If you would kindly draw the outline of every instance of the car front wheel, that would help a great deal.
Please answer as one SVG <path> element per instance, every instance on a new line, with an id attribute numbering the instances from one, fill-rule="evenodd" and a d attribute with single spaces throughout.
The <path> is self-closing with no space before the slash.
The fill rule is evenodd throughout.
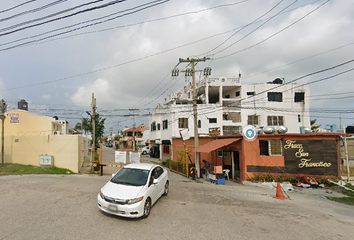
<path id="1" fill-rule="evenodd" d="M 151 201 L 149 197 L 145 202 L 144 207 L 144 213 L 142 217 L 145 218 L 147 218 L 149 216 L 151 209 Z"/>
<path id="2" fill-rule="evenodd" d="M 148 153 L 145 151 L 141 154 L 146 155 Z"/>
<path id="3" fill-rule="evenodd" d="M 169 184 L 168 180 L 165 184 L 164 192 L 163 195 L 166 196 L 168 195 L 169 189 Z"/>

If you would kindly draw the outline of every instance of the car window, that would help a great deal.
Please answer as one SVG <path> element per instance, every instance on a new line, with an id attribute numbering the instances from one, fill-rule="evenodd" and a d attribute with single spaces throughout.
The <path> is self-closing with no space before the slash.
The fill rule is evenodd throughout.
<path id="1" fill-rule="evenodd" d="M 157 174 L 156 169 L 157 168 L 153 169 L 149 180 L 149 186 L 152 184 L 154 179 L 157 179 Z"/>
<path id="2" fill-rule="evenodd" d="M 156 167 L 156 178 L 158 178 L 162 175 L 163 171 L 164 171 L 162 167 Z"/>
<path id="3" fill-rule="evenodd" d="M 149 174 L 149 170 L 138 169 L 128 168 L 122 168 L 111 180 L 111 182 L 118 184 L 128 185 L 137 186 L 142 186 L 146 184 Z"/>

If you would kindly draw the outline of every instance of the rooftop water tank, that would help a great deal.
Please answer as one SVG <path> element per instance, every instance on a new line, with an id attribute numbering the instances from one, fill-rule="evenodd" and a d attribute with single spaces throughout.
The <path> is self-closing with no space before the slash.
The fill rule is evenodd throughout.
<path id="1" fill-rule="evenodd" d="M 28 103 L 23 99 L 19 101 L 18 104 L 18 109 L 19 109 L 23 110 L 28 111 Z"/>
<path id="2" fill-rule="evenodd" d="M 271 126 L 267 126 L 263 128 L 263 132 L 266 134 L 274 134 L 275 132 L 275 128 Z"/>
<path id="3" fill-rule="evenodd" d="M 285 126 L 280 126 L 277 128 L 277 132 L 281 134 L 283 134 L 287 132 L 288 130 L 289 129 Z"/>

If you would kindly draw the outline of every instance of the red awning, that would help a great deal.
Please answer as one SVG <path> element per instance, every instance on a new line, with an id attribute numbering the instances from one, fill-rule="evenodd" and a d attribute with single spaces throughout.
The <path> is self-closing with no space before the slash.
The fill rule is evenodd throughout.
<path id="1" fill-rule="evenodd" d="M 201 152 L 208 153 L 212 151 L 216 150 L 224 146 L 226 146 L 231 144 L 241 139 L 242 138 L 226 138 L 224 139 L 219 139 L 215 140 L 203 145 L 198 147 L 199 148 L 194 149 L 194 152 Z"/>
<path id="2" fill-rule="evenodd" d="M 149 143 L 149 139 L 147 139 L 145 143 L 147 143 L 145 144 Z"/>

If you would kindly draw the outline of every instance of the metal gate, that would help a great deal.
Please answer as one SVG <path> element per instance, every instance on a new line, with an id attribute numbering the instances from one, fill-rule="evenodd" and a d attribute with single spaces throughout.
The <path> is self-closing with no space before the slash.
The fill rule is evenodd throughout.
<path id="1" fill-rule="evenodd" d="M 106 147 L 101 145 L 96 151 L 89 151 L 90 159 L 82 162 L 81 173 L 95 173 L 97 172 L 102 175 L 110 175 L 117 172 L 120 168 L 129 163 L 136 162 L 141 162 L 141 152 L 134 151 L 128 150 L 119 150 L 112 148 Z M 126 156 L 126 160 L 124 162 L 124 156 Z M 81 150 L 84 151 L 86 150 Z"/>

